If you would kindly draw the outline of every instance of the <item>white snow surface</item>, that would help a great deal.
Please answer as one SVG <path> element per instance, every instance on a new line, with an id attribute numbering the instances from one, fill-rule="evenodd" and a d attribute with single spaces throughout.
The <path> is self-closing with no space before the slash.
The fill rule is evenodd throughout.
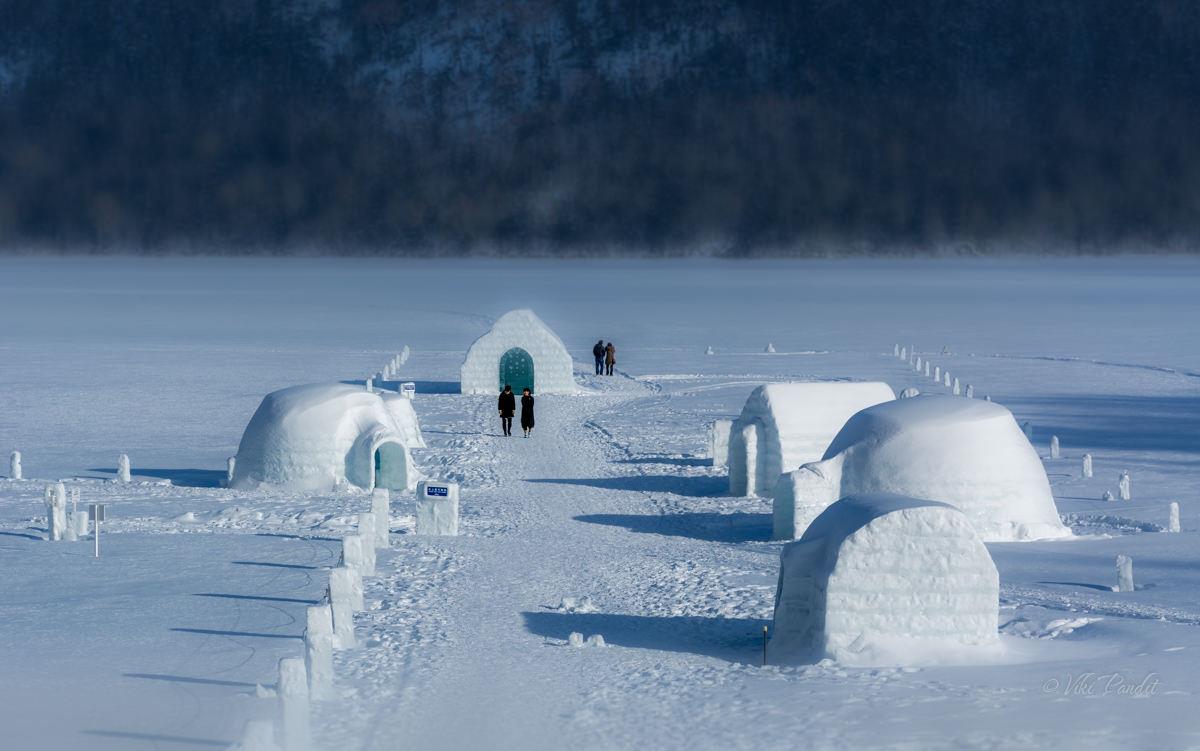
<path id="1" fill-rule="evenodd" d="M 385 487 L 404 491 L 415 487 L 416 478 L 409 449 L 424 446 L 412 402 L 397 394 L 370 391 L 358 386 L 339 383 L 293 386 L 267 394 L 245 428 L 237 453 L 232 487 L 253 488 L 263 483 L 294 491 L 328 491 L 346 482 L 361 488 Z M 381 455 L 380 472 L 376 473 L 375 452 Z"/>
<path id="2" fill-rule="evenodd" d="M 748 486 L 759 490 L 758 494 L 770 496 L 781 473 L 821 459 L 833 438 L 852 415 L 869 406 L 895 399 L 895 394 L 885 382 L 830 382 L 767 383 L 752 391 L 731 429 L 729 466 L 731 495 L 744 494 Z M 743 431 L 750 426 L 761 426 L 753 458 L 749 456 Z M 757 476 L 748 482 L 749 473 Z"/>
<path id="3" fill-rule="evenodd" d="M 845 664 L 889 666 L 961 660 L 979 662 L 981 648 L 998 652 L 999 578 L 990 554 L 962 512 L 947 504 L 887 494 L 869 494 L 846 497 L 829 506 L 809 526 L 801 539 L 783 547 L 775 604 L 770 659 L 779 662 L 832 658 Z"/>
<path id="4" fill-rule="evenodd" d="M 353 487 L 314 492 L 224 487 L 226 461 L 265 393 L 303 382 L 359 381 L 408 344 L 412 354 L 398 378 L 417 384 L 415 407 L 427 446 L 410 452 L 423 473 L 461 485 L 459 536 L 414 536 L 412 493 L 392 493 L 391 547 L 379 551 L 377 576 L 365 582 L 366 610 L 355 615 L 359 647 L 334 652 L 335 698 L 311 705 L 316 750 L 409 748 L 918 749 L 1184 749 L 1200 747 L 1200 504 L 1194 503 L 1200 431 L 1200 259 L 1138 257 L 1105 259 L 719 261 L 588 261 L 169 258 L 0 258 L 0 351 L 0 448 L 22 451 L 24 481 L 0 480 L 0 748 L 105 751 L 223 747 L 241 736 L 247 721 L 277 718 L 278 659 L 301 656 L 307 607 L 323 598 L 341 546 L 371 496 Z M 1062 458 L 1042 457 L 1058 509 L 1077 536 L 1073 540 L 987 544 L 999 572 L 1001 661 L 859 669 L 836 661 L 762 667 L 763 626 L 770 626 L 782 543 L 773 541 L 770 502 L 727 496 L 726 473 L 707 464 L 709 425 L 738 415 L 750 391 L 764 383 L 857 377 L 947 394 L 891 354 L 896 341 L 956 374 L 1033 426 L 1033 446 L 1061 437 Z M 581 397 L 540 396 L 534 437 L 501 438 L 494 397 L 458 394 L 463 352 L 504 311 L 532 306 L 552 322 L 575 359 L 585 363 L 599 335 L 620 349 L 619 372 L 611 378 L 580 375 Z M 92 558 L 91 541 L 45 543 L 43 487 L 59 480 L 108 508 L 100 559 Z M 1113 593 L 1115 556 L 1136 560 L 1136 591 Z M 1126 468 L 1138 483 L 1132 502 L 1099 500 Z M 567 649 L 570 633 L 603 634 L 605 649 Z M 122 451 L 133 459 L 131 484 L 110 483 Z M 1180 533 L 1162 534 L 1171 500 L 1181 503 Z M 1094 457 L 1095 478 L 1080 477 L 1082 454 Z M 558 609 L 568 597 L 588 608 Z"/>
<path id="5" fill-rule="evenodd" d="M 985 541 L 1012 541 L 1066 537 L 1071 532 L 1061 523 L 1044 466 L 1008 409 L 999 404 L 938 394 L 929 394 L 885 403 L 855 413 L 833 439 L 822 461 L 811 463 L 781 477 L 776 489 L 775 534 L 781 538 L 798 537 L 814 516 L 839 498 L 866 493 L 890 493 L 950 503 L 963 511 Z"/>
<path id="6" fill-rule="evenodd" d="M 498 394 L 499 362 L 506 351 L 516 348 L 523 349 L 532 357 L 534 368 L 534 391 L 539 395 L 576 393 L 577 389 L 573 376 L 573 361 L 561 339 L 531 310 L 521 309 L 508 312 L 499 318 L 488 332 L 479 337 L 469 348 L 461 368 L 461 392 L 465 394 Z"/>

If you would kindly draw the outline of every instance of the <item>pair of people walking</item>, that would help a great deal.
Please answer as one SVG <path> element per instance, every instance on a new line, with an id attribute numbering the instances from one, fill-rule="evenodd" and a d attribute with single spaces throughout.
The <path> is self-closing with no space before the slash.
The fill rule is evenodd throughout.
<path id="1" fill-rule="evenodd" d="M 510 384 L 505 384 L 503 391 L 499 396 L 498 405 L 499 412 L 502 423 L 503 435 L 512 436 L 512 425 L 516 407 L 516 397 Z M 521 411 L 520 422 L 525 437 L 529 437 L 535 424 L 534 413 L 534 398 L 529 388 L 524 388 L 521 397 Z"/>
<path id="2" fill-rule="evenodd" d="M 604 342 L 601 338 L 593 347 L 593 352 L 595 363 L 595 375 L 605 374 L 609 376 L 613 376 L 613 369 L 616 362 L 615 347 L 612 342 L 608 342 L 606 346 Z"/>

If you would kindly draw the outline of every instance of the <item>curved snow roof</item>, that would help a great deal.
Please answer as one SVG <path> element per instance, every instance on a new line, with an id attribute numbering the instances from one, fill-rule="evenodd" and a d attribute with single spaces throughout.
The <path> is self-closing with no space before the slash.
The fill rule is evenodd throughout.
<path id="1" fill-rule="evenodd" d="M 942 658 L 944 652 L 994 645 L 997 639 L 999 581 L 997 570 L 978 534 L 962 512 L 949 504 L 885 493 L 852 495 L 829 506 L 813 521 L 800 540 L 783 547 L 776 597 L 774 634 L 770 645 L 779 657 L 798 656 L 816 659 L 826 656 L 856 664 L 901 664 Z"/>
<path id="2" fill-rule="evenodd" d="M 739 423 L 757 418 L 763 420 L 768 430 L 774 430 L 779 439 L 782 471 L 822 457 L 832 439 L 852 415 L 867 407 L 895 399 L 895 394 L 887 383 L 827 381 L 823 382 L 795 382 L 766 384 L 755 389 L 748 398 L 739 418 Z"/>
<path id="3" fill-rule="evenodd" d="M 378 485 L 401 489 L 416 486 L 408 449 L 424 445 L 411 402 L 397 394 L 368 391 L 360 386 L 339 383 L 292 386 L 266 395 L 246 427 L 239 446 L 232 487 L 250 487 L 265 483 L 303 491 L 329 490 L 345 482 L 366 488 Z M 386 445 L 383 456 L 382 477 L 376 478 L 375 451 Z"/>
<path id="4" fill-rule="evenodd" d="M 943 395 L 924 395 L 875 405 L 854 415 L 833 439 L 821 462 L 811 463 L 783 477 L 777 490 L 776 533 L 780 534 L 779 516 L 788 512 L 782 505 L 791 504 L 799 520 L 801 507 L 821 507 L 841 497 L 865 493 L 885 492 L 946 502 L 962 510 L 986 542 L 1065 537 L 1071 533 L 1061 524 L 1043 465 L 1009 411 L 997 403 Z"/>
<path id="5" fill-rule="evenodd" d="M 509 350 L 516 348 L 525 350 L 533 360 L 535 391 L 540 394 L 570 394 L 578 392 L 573 375 L 573 361 L 561 339 L 530 309 L 519 309 L 507 313 L 500 317 L 489 331 L 478 338 L 468 350 L 461 369 L 461 391 L 465 394 L 494 394 L 498 392 L 499 359 Z"/>

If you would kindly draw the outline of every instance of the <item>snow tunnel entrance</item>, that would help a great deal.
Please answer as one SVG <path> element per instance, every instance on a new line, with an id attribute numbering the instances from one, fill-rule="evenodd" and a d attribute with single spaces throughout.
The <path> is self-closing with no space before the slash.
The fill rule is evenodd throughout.
<path id="1" fill-rule="evenodd" d="M 536 393 L 534 386 L 534 364 L 531 355 L 525 350 L 521 348 L 511 348 L 501 356 L 499 363 L 499 390 L 503 390 L 505 384 L 511 385 L 514 392 L 520 394 L 525 387 Z"/>
<path id="2" fill-rule="evenodd" d="M 373 487 L 394 490 L 406 490 L 408 486 L 407 477 L 408 471 L 406 455 L 403 446 L 393 441 L 388 441 L 378 445 L 375 449 L 373 459 Z"/>

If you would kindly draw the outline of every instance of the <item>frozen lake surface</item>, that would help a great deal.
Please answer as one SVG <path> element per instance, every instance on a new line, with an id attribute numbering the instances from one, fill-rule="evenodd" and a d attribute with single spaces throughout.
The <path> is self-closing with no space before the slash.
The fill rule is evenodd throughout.
<path id="1" fill-rule="evenodd" d="M 401 375 L 418 384 L 417 411 L 429 447 L 414 453 L 423 473 L 462 483 L 462 537 L 437 539 L 412 535 L 412 499 L 393 500 L 393 537 L 357 622 L 360 648 L 336 654 L 339 697 L 314 709 L 315 733 L 325 748 L 1032 748 L 1194 748 L 1200 742 L 1200 498 L 1200 260 L 1150 257 L 1097 259 L 762 261 L 429 261 L 298 259 L 0 259 L 0 449 L 20 449 L 27 482 L 0 480 L 0 747 L 58 749 L 221 748 L 235 740 L 245 719 L 274 713 L 275 662 L 300 651 L 305 606 L 321 597 L 343 535 L 370 500 L 360 492 L 306 495 L 221 489 L 225 464 L 264 393 L 297 383 L 361 380 L 407 344 L 413 352 Z M 770 623 L 780 543 L 770 541 L 770 501 L 727 497 L 726 476 L 706 459 L 707 424 L 736 414 L 752 388 L 767 381 L 852 377 L 946 393 L 891 356 L 894 343 L 909 345 L 1032 424 L 1060 512 L 1078 536 L 1071 541 L 989 544 L 1001 576 L 1001 629 L 1006 657 L 993 665 L 868 669 L 761 665 L 761 628 Z M 458 395 L 458 369 L 467 347 L 503 312 L 529 306 L 568 344 L 588 394 L 540 398 L 534 438 L 501 438 L 491 398 Z M 45 544 L 42 486 L 60 478 L 80 487 L 83 501 L 110 503 L 103 558 L 91 559 L 91 542 Z M 590 347 L 600 337 L 617 343 L 619 376 L 591 377 Z M 1138 592 L 1113 594 L 1115 555 L 1133 556 Z M 1133 501 L 1104 502 L 1123 469 L 1133 477 Z M 568 649 L 572 631 L 605 636 L 607 648 Z M 132 457 L 134 484 L 110 483 L 121 452 Z M 1162 534 L 1171 500 L 1182 506 L 1182 534 Z M 563 597 L 593 600 L 594 613 L 558 607 Z M 1079 477 L 1084 452 L 1095 457 L 1095 477 Z M 1049 459 L 1049 436 L 1062 439 L 1062 458 Z"/>

